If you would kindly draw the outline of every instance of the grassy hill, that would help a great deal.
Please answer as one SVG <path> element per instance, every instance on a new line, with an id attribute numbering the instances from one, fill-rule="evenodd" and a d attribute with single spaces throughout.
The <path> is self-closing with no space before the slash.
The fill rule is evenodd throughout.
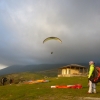
<path id="1" fill-rule="evenodd" d="M 87 94 L 88 88 L 87 81 L 87 77 L 66 77 L 62 78 L 52 77 L 53 78 L 48 78 L 49 82 L 45 83 L 31 84 L 26 84 L 22 83 L 10 85 L 0 86 L 0 100 L 88 100 L 90 99 L 83 99 L 86 97 L 93 97 L 91 98 L 96 97 L 93 99 L 90 100 L 96 100 L 94 99 L 98 97 L 99 97 L 99 99 L 98 100 L 100 99 L 100 82 L 98 85 L 97 83 L 97 94 Z M 58 85 L 72 85 L 74 84 L 82 84 L 82 89 L 55 89 L 51 88 L 51 86 Z"/>
<path id="2" fill-rule="evenodd" d="M 9 80 L 11 77 L 13 79 L 15 84 L 17 84 L 17 83 L 29 80 L 33 80 L 44 79 L 50 77 L 57 77 L 58 73 L 58 69 L 54 69 L 50 70 L 39 71 L 33 72 L 23 72 L 10 74 L 2 75 L 1 74 L 0 79 L 2 79 L 2 77 L 6 77 L 8 80 L 6 83 L 7 84 L 9 84 Z M 1 82 L 0 84 L 1 86 Z"/>

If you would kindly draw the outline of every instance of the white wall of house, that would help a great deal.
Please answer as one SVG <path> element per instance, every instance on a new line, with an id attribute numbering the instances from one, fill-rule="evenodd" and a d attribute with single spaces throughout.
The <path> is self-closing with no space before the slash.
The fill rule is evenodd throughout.
<path id="1" fill-rule="evenodd" d="M 65 75 L 66 73 L 66 69 L 62 69 L 62 75 Z"/>
<path id="2" fill-rule="evenodd" d="M 71 74 L 79 74 L 79 70 L 77 69 L 71 69 Z"/>
<path id="3" fill-rule="evenodd" d="M 65 74 L 69 75 L 71 71 L 68 67 L 67 69 L 67 73 Z"/>
<path id="4" fill-rule="evenodd" d="M 66 68 L 67 69 L 62 69 L 62 75 L 66 75 L 73 74 L 79 74 L 79 70 L 78 69 L 74 69 Z"/>

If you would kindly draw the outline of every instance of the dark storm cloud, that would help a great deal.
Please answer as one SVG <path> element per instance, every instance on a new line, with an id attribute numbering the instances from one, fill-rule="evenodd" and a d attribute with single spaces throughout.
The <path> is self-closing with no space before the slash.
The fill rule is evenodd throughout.
<path id="1" fill-rule="evenodd" d="M 99 46 L 100 41 L 99 36 L 100 38 L 100 11 L 99 13 L 100 5 L 99 7 L 100 1 L 98 0 L 80 0 L 49 0 L 51 1 L 43 0 L 19 0 L 15 1 L 11 0 L 7 1 L 8 0 L 1 0 L 0 3 L 0 56 L 0 63 L 3 65 L 24 64 L 30 64 L 51 63 L 72 63 L 83 62 L 87 62 L 90 60 L 94 60 L 99 62 L 100 54 L 99 55 L 100 44 Z M 53 42 L 48 41 L 47 43 L 43 44 L 43 40 L 50 36 L 54 36 L 58 37 L 63 41 L 61 45 L 58 41 L 51 41 Z M 54 53 L 51 55 L 52 50 Z"/>

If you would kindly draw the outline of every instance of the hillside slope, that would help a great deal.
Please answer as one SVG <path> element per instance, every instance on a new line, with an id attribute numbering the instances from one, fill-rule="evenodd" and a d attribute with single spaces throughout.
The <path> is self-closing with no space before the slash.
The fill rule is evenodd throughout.
<path id="1" fill-rule="evenodd" d="M 42 64 L 40 65 L 29 65 L 25 66 L 19 65 L 10 66 L 1 70 L 0 71 L 0 75 L 10 74 L 14 73 L 25 72 L 34 72 L 47 70 L 58 69 L 58 68 L 63 66 L 67 64 Z"/>

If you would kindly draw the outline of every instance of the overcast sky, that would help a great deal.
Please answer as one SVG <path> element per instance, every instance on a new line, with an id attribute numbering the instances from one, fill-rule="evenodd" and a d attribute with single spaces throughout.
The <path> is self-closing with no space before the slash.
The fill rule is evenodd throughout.
<path id="1" fill-rule="evenodd" d="M 34 64 L 63 63 L 80 63 L 84 62 L 88 63 L 90 60 L 94 60 L 96 62 L 100 62 L 100 0 L 0 0 L 0 64 L 1 68 L 5 66 L 16 65 L 16 64 L 23 65 Z M 61 39 L 62 40 L 62 44 L 59 42 L 54 40 L 48 41 L 47 42 L 43 44 L 43 40 L 48 37 L 52 37 L 51 36 L 57 37 Z M 53 51 L 53 54 L 50 53 Z"/>

